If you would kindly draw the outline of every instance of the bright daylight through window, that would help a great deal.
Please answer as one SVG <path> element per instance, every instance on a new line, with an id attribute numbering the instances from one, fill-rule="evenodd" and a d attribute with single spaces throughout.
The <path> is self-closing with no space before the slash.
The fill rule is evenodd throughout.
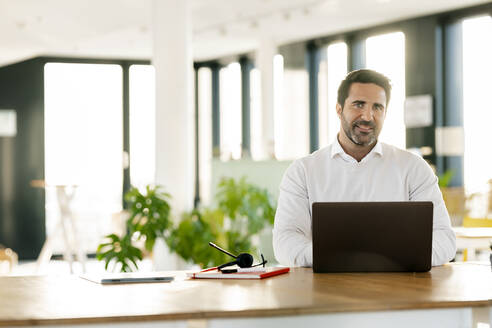
<path id="1" fill-rule="evenodd" d="M 384 74 L 389 77 L 392 83 L 392 93 L 384 125 L 379 140 L 386 143 L 394 145 L 403 149 L 406 149 L 406 136 L 403 107 L 405 98 L 405 35 L 401 32 L 397 32 L 370 37 L 366 41 L 366 64 L 367 68 L 373 69 Z"/>
<path id="2" fill-rule="evenodd" d="M 47 235 L 53 233 L 59 214 L 58 204 L 55 186 L 66 186 L 68 194 L 75 193 L 71 205 L 84 248 L 90 252 L 94 252 L 102 236 L 111 232 L 111 214 L 121 210 L 122 184 L 122 152 L 123 148 L 122 115 L 122 68 L 118 65 L 49 63 L 45 65 L 45 181 L 47 185 L 46 196 L 46 217 Z M 54 243 L 53 251 L 60 252 L 63 246 L 61 236 Z"/>
<path id="3" fill-rule="evenodd" d="M 241 159 L 242 149 L 241 151 L 242 143 L 241 94 L 241 67 L 239 63 L 235 62 L 220 70 L 220 134 L 221 156 L 221 160 Z"/>
<path id="4" fill-rule="evenodd" d="M 339 85 L 347 73 L 347 45 L 343 42 L 338 42 L 329 45 L 326 49 L 327 60 L 320 63 L 320 77 L 324 77 L 319 79 L 319 134 L 320 148 L 328 145 L 334 141 L 340 126 L 340 122 L 336 112 L 337 94 Z"/>
<path id="5" fill-rule="evenodd" d="M 308 72 L 303 68 L 285 68 L 283 56 L 277 54 L 274 58 L 274 119 L 275 141 L 275 155 L 278 160 L 292 160 L 309 154 L 309 115 L 308 82 Z"/>
<path id="6" fill-rule="evenodd" d="M 199 122 L 199 173 L 200 200 L 202 204 L 210 205 L 211 200 L 212 160 L 212 81 L 211 83 L 212 73 L 210 68 L 203 67 L 198 70 L 198 98 L 199 114 L 198 112 Z"/>
<path id="7" fill-rule="evenodd" d="M 130 121 L 130 179 L 132 185 L 142 190 L 145 186 L 154 182 L 155 168 L 155 68 L 151 65 L 132 65 L 129 72 L 130 78 Z"/>
<path id="8" fill-rule="evenodd" d="M 486 98 L 491 93 L 490 76 L 492 76 L 492 44 L 488 36 L 492 35 L 492 18 L 487 16 L 464 20 L 463 25 L 463 90 L 464 101 L 463 114 L 465 140 L 464 159 L 464 182 L 467 193 L 480 192 L 487 190 L 489 181 L 492 177 L 492 153 L 490 149 L 490 125 L 492 121 L 492 108 Z"/>

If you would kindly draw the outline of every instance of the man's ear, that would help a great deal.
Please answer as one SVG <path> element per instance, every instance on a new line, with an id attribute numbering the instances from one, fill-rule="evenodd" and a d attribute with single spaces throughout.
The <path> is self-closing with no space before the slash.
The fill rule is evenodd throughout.
<path id="1" fill-rule="evenodd" d="M 343 109 L 342 107 L 338 102 L 336 105 L 336 109 L 337 115 L 340 119 L 342 114 Z"/>

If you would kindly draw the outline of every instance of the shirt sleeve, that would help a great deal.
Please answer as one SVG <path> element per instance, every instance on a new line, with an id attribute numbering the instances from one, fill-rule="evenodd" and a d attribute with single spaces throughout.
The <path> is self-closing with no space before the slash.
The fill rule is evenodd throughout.
<path id="1" fill-rule="evenodd" d="M 425 161 L 420 159 L 415 168 L 414 173 L 410 179 L 411 188 L 409 198 L 413 201 L 433 201 L 433 230 L 432 253 L 432 266 L 438 266 L 447 263 L 455 257 L 456 253 L 456 237 L 454 232 L 451 227 L 449 215 L 444 202 L 441 191 L 438 186 L 438 180 L 431 168 Z"/>
<path id="2" fill-rule="evenodd" d="M 307 190 L 305 173 L 303 165 L 299 161 L 295 161 L 286 171 L 280 185 L 280 191 L 277 209 L 275 217 L 273 233 L 273 245 L 275 256 L 278 262 L 284 265 L 291 266 L 312 266 L 312 241 L 310 203 Z"/>

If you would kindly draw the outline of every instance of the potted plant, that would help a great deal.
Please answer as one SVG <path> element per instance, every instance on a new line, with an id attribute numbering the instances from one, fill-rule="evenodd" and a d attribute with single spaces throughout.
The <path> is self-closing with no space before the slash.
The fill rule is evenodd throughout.
<path id="1" fill-rule="evenodd" d="M 114 234 L 106 235 L 103 243 L 98 246 L 96 256 L 97 260 L 104 260 L 106 271 L 112 263 L 114 271 L 119 266 L 120 271 L 128 272 L 138 269 L 138 261 L 143 259 L 143 251 L 152 252 L 156 239 L 160 237 L 165 238 L 171 225 L 170 216 L 170 206 L 168 202 L 170 195 L 162 191 L 162 187 L 158 186 L 154 187 L 149 185 L 145 189 L 145 193 L 141 193 L 138 188 L 132 187 L 125 195 L 125 200 L 128 208 L 129 216 L 126 222 L 126 233 L 121 236 Z M 143 244 L 140 248 L 136 245 Z"/>
<path id="2" fill-rule="evenodd" d="M 222 178 L 218 186 L 218 191 L 216 195 L 216 206 L 208 208 L 202 207 L 183 214 L 179 223 L 174 227 L 170 219 L 169 194 L 161 192 L 158 187 L 154 188 L 148 186 L 145 194 L 140 193 L 138 189 L 132 188 L 125 196 L 128 205 L 130 215 L 126 222 L 127 233 L 122 236 L 111 234 L 105 237 L 105 241 L 99 245 L 96 255 L 97 259 L 106 261 L 106 270 L 112 262 L 114 271 L 119 265 L 120 270 L 126 272 L 138 269 L 138 261 L 143 259 L 143 251 L 151 252 L 157 238 L 163 237 L 170 250 L 180 256 L 185 261 L 203 266 L 214 266 L 229 261 L 226 255 L 210 247 L 208 243 L 212 241 L 233 252 L 248 252 L 253 253 L 257 250 L 254 239 L 258 239 L 259 233 L 273 224 L 275 209 L 268 191 L 249 183 L 243 178 L 237 181 L 231 178 Z M 137 245 L 143 242 L 144 247 Z"/>
<path id="3" fill-rule="evenodd" d="M 176 253 L 186 261 L 194 263 L 204 267 L 215 266 L 229 261 L 226 255 L 210 247 L 207 242 L 212 241 L 233 252 L 248 252 L 253 253 L 257 250 L 254 241 L 262 230 L 272 225 L 274 220 L 275 208 L 268 191 L 247 182 L 244 177 L 237 181 L 232 178 L 223 178 L 219 183 L 216 198 L 216 206 L 212 208 L 199 208 L 184 214 L 179 224 L 171 232 L 166 240 L 171 251 Z"/>

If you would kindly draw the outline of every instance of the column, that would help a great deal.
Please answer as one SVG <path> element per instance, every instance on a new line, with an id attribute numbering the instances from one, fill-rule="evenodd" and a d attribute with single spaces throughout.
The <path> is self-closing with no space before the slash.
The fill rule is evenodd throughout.
<path id="1" fill-rule="evenodd" d="M 309 114 L 310 152 L 316 151 L 319 147 L 319 98 L 318 94 L 319 90 L 318 80 L 319 70 L 319 50 L 314 43 L 307 44 L 307 69 L 309 76 Z"/>
<path id="2" fill-rule="evenodd" d="M 365 39 L 356 39 L 350 38 L 347 42 L 349 46 L 348 61 L 349 72 L 355 70 L 362 69 L 366 67 L 365 48 Z"/>
<path id="3" fill-rule="evenodd" d="M 250 59 L 246 57 L 241 57 L 239 61 L 241 68 L 241 98 L 242 134 L 242 158 L 251 158 L 251 90 L 250 83 L 251 85 L 250 75 L 252 67 L 253 66 Z"/>
<path id="4" fill-rule="evenodd" d="M 462 37 L 462 26 L 460 22 L 456 22 L 445 26 L 443 30 L 443 85 L 443 111 L 440 115 L 440 120 L 436 126 L 436 153 L 440 161 L 442 170 L 441 174 L 448 170 L 453 170 L 454 174 L 449 185 L 451 187 L 463 187 L 464 177 L 464 158 L 463 160 L 464 148 L 463 113 L 463 70 Z"/>
<path id="5" fill-rule="evenodd" d="M 212 149 L 213 157 L 220 157 L 220 103 L 220 66 L 218 63 L 214 63 L 211 67 L 212 73 L 212 80 L 211 84 L 212 92 Z"/>
<path id="6" fill-rule="evenodd" d="M 172 195 L 171 205 L 172 213 L 176 216 L 185 210 L 190 210 L 193 204 L 194 188 L 194 133 L 193 88 L 192 83 L 193 77 L 191 13 L 188 0 L 154 0 L 152 9 L 153 21 L 153 55 L 152 62 L 155 68 L 156 80 L 156 165 L 155 184 L 163 185 L 166 191 Z"/>

